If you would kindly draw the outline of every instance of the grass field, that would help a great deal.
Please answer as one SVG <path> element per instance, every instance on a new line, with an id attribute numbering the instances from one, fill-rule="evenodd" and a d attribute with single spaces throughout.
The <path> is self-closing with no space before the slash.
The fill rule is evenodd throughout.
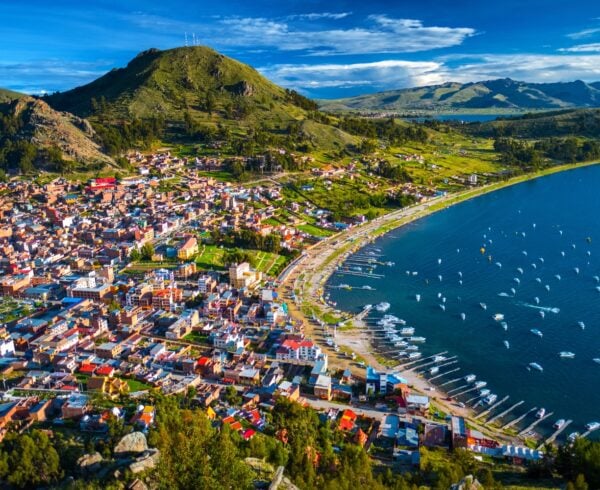
<path id="1" fill-rule="evenodd" d="M 275 276 L 285 267 L 289 260 L 287 257 L 280 255 L 274 253 L 256 250 L 246 250 L 253 258 L 253 264 L 255 269 L 268 275 Z M 203 245 L 199 254 L 197 255 L 195 260 L 198 267 L 207 270 L 225 270 L 224 258 L 228 249 L 213 245 Z"/>

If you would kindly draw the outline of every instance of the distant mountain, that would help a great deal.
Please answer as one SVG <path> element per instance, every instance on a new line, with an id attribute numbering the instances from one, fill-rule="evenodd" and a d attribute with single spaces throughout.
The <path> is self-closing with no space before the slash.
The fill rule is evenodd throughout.
<path id="1" fill-rule="evenodd" d="M 455 83 L 388 91 L 342 99 L 320 101 L 321 109 L 328 111 L 445 111 L 491 109 L 514 110 L 555 109 L 581 107 L 600 107 L 600 82 L 590 83 L 579 81 L 560 83 L 526 83 L 506 78 L 465 84 Z"/>
<path id="2" fill-rule="evenodd" d="M 103 153 L 98 145 L 94 140 L 95 134 L 90 124 L 85 120 L 71 114 L 57 111 L 53 109 L 44 101 L 6 90 L 0 88 L 0 111 L 6 130 L 0 132 L 0 147 L 7 142 L 14 142 L 23 141 L 31 144 L 39 150 L 54 147 L 60 149 L 64 159 L 87 164 L 95 163 L 101 166 L 114 163 L 112 159 Z"/>

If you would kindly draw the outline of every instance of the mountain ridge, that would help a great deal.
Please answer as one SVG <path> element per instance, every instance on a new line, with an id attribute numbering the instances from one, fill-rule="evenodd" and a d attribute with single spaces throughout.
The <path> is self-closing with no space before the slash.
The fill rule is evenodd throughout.
<path id="1" fill-rule="evenodd" d="M 544 83 L 532 83 L 513 80 L 509 78 L 495 79 L 469 83 L 447 82 L 442 84 L 386 91 L 340 99 L 322 100 L 318 101 L 322 110 L 333 112 L 344 111 L 447 111 L 478 109 L 528 110 L 541 110 L 584 107 L 600 107 L 600 82 L 587 83 L 580 80 L 568 82 Z"/>

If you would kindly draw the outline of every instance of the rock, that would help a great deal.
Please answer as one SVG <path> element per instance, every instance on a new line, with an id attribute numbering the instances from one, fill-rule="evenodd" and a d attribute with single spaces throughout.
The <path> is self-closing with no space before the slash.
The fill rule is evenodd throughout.
<path id="1" fill-rule="evenodd" d="M 135 474 L 148 470 L 155 468 L 158 462 L 160 456 L 160 452 L 158 449 L 152 448 L 143 455 L 142 457 L 138 458 L 132 463 L 129 466 L 130 471 Z"/>
<path id="2" fill-rule="evenodd" d="M 121 455 L 131 453 L 142 453 L 148 449 L 147 441 L 145 435 L 141 432 L 132 432 L 132 433 L 125 435 L 118 443 L 115 447 L 114 450 L 115 455 Z"/>
<path id="3" fill-rule="evenodd" d="M 484 490 L 484 488 L 478 480 L 471 475 L 467 475 L 458 483 L 453 485 L 450 490 Z"/>
<path id="4" fill-rule="evenodd" d="M 79 468 L 82 472 L 95 472 L 99 468 L 100 464 L 103 460 L 103 458 L 101 454 L 97 452 L 90 454 L 86 454 L 80 457 L 77 461 Z"/>

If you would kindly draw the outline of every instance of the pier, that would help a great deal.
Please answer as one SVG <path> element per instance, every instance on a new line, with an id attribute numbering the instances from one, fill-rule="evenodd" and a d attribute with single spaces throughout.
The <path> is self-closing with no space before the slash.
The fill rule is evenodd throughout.
<path id="1" fill-rule="evenodd" d="M 472 386 L 472 387 L 454 394 L 453 396 L 457 397 L 460 396 L 464 395 L 464 394 L 472 392 L 479 389 L 478 387 L 474 386 Z M 475 397 L 475 398 L 479 398 L 479 396 Z M 465 386 L 467 386 L 466 384 Z"/>
<path id="2" fill-rule="evenodd" d="M 451 384 L 458 381 L 462 379 L 462 377 L 460 377 L 447 381 L 440 385 L 441 387 L 445 386 L 449 384 Z"/>
<path id="3" fill-rule="evenodd" d="M 563 426 L 558 429 L 549 437 L 542 442 L 537 448 L 537 450 L 538 450 L 542 449 L 544 445 L 553 443 L 556 439 L 572 422 L 572 420 L 567 420 L 563 425 Z"/>
<path id="4" fill-rule="evenodd" d="M 506 423 L 505 425 L 500 428 L 504 429 L 507 429 L 517 424 L 530 414 L 536 411 L 538 407 L 533 407 L 533 408 L 523 414 L 515 419 Z"/>
<path id="5" fill-rule="evenodd" d="M 508 395 L 504 397 L 504 398 L 492 405 L 487 409 L 478 414 L 475 418 L 477 420 L 483 417 L 492 411 L 503 403 L 508 399 L 510 399 Z"/>
<path id="6" fill-rule="evenodd" d="M 472 385 L 467 383 L 458 387 L 448 391 L 447 393 L 450 397 L 450 395 L 454 396 L 453 394 L 462 390 L 466 388 L 471 387 L 469 390 L 472 388 L 474 389 L 478 389 Z M 456 396 L 457 396 L 461 393 L 457 393 Z"/>
<path id="7" fill-rule="evenodd" d="M 460 371 L 461 368 L 457 368 L 444 373 L 442 373 L 432 377 L 428 379 L 429 382 L 455 372 Z"/>
<path id="8" fill-rule="evenodd" d="M 518 434 L 519 437 L 529 432 L 535 428 L 538 424 L 547 419 L 553 415 L 553 412 L 550 412 L 543 417 L 534 421 L 527 427 L 520 432 Z"/>
<path id="9" fill-rule="evenodd" d="M 588 430 L 581 435 L 581 437 L 586 437 L 588 436 L 593 432 L 599 429 L 590 429 L 592 430 Z"/>
<path id="10" fill-rule="evenodd" d="M 486 421 L 486 424 L 490 424 L 499 419 L 503 417 L 519 406 L 523 404 L 524 402 L 525 401 L 521 400 L 504 411 L 499 414 L 496 415 Z"/>

